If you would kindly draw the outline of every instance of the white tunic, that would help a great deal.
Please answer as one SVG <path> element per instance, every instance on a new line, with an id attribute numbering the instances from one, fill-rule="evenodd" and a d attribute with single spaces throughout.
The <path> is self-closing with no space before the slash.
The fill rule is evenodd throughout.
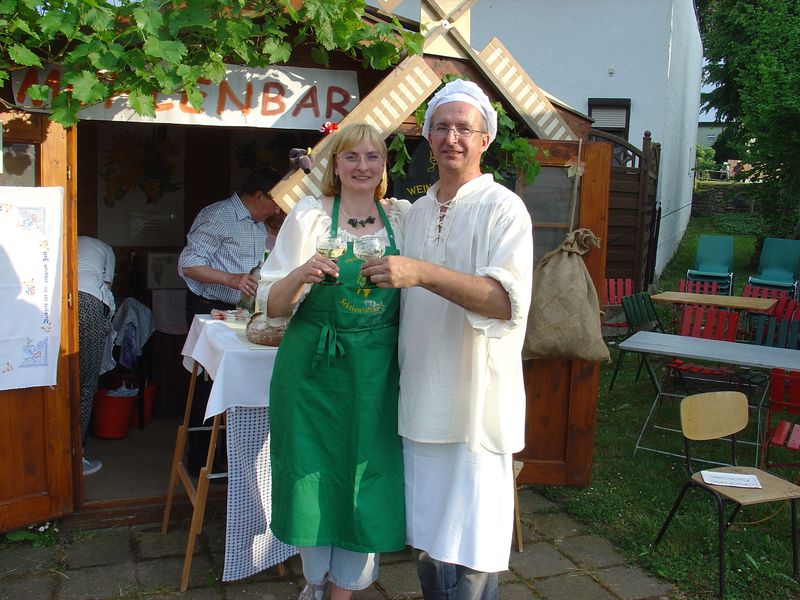
<path id="1" fill-rule="evenodd" d="M 438 231 L 438 183 L 414 204 L 405 221 L 403 254 L 438 264 L 453 270 L 497 279 L 508 293 L 513 310 L 509 321 L 479 316 L 419 287 L 402 291 L 399 351 L 401 378 L 399 426 L 403 439 L 407 530 L 407 543 L 428 552 L 435 559 L 486 572 L 507 570 L 513 523 L 513 463 L 511 453 L 524 448 L 525 399 L 521 354 L 531 293 L 533 250 L 531 218 L 520 198 L 495 182 L 487 174 L 462 185 L 450 206 Z"/>
<path id="2" fill-rule="evenodd" d="M 519 197 L 493 180 L 491 175 L 483 175 L 462 186 L 453 200 L 438 232 L 438 183 L 433 185 L 425 196 L 415 202 L 405 219 L 403 254 L 468 274 L 492 277 L 501 283 L 509 295 L 512 309 L 511 319 L 506 321 L 477 315 L 420 287 L 403 290 L 400 321 L 399 354 L 401 381 L 399 428 L 401 436 L 417 441 L 439 443 L 466 442 L 471 450 L 482 447 L 497 453 L 517 452 L 524 447 L 525 396 L 522 370 L 521 353 L 531 295 L 533 248 L 531 221 L 528 211 Z"/>

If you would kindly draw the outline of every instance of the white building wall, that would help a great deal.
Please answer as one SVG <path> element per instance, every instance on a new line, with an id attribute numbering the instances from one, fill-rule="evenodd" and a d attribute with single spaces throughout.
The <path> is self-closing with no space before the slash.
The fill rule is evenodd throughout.
<path id="1" fill-rule="evenodd" d="M 645 130 L 652 131 L 652 140 L 662 145 L 660 180 L 658 197 L 663 206 L 656 269 L 659 274 L 673 254 L 689 220 L 701 80 L 702 48 L 691 0 L 572 0 L 565 2 L 554 0 L 477 0 L 471 10 L 471 46 L 480 51 L 493 36 L 502 42 L 541 88 L 579 111 L 588 114 L 588 98 L 629 98 L 631 102 L 629 141 L 640 148 Z M 398 14 L 419 20 L 419 0 L 406 0 L 397 9 Z"/>
<path id="2" fill-rule="evenodd" d="M 693 169 L 695 165 L 697 125 L 702 79 L 702 46 L 691 0 L 672 0 L 671 41 L 669 49 L 669 68 L 667 72 L 666 109 L 664 117 L 664 135 L 662 143 L 662 156 L 659 180 L 659 198 L 662 204 L 662 214 L 656 265 L 656 273 L 660 274 L 676 250 L 690 217 L 693 182 Z"/>

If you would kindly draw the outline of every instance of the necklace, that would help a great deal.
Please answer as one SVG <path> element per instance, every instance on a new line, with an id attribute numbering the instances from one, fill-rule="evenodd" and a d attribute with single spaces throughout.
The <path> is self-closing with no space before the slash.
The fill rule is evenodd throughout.
<path id="1" fill-rule="evenodd" d="M 340 209 L 343 214 L 347 219 L 346 223 L 347 222 L 353 229 L 357 229 L 359 227 L 364 227 L 368 224 L 372 224 L 375 222 L 375 218 L 372 213 L 374 212 L 375 207 L 374 202 L 371 210 L 369 215 L 363 219 L 358 219 L 350 216 L 345 209 L 343 203 L 340 203 Z"/>

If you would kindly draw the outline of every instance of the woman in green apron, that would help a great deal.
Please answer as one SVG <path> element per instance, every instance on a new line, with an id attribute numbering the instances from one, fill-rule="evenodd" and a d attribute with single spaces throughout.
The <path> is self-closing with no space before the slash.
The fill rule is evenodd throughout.
<path id="1" fill-rule="evenodd" d="M 288 215 L 273 250 L 263 268 L 260 294 L 270 318 L 291 318 L 277 355 L 270 386 L 272 497 L 271 531 L 282 541 L 299 547 L 307 584 L 300 599 L 322 598 L 327 580 L 331 582 L 333 599 L 349 599 L 353 591 L 367 588 L 378 576 L 378 553 L 402 550 L 405 546 L 405 534 L 402 447 L 397 431 L 399 290 L 371 288 L 359 271 L 363 262 L 353 254 L 353 242 L 367 234 L 381 237 L 386 255 L 398 253 L 401 219 L 410 205 L 407 201 L 381 200 L 386 190 L 386 146 L 380 134 L 371 126 L 358 123 L 338 131 L 324 177 L 322 198 L 304 197 Z M 335 261 L 316 252 L 316 239 L 323 234 L 343 237 L 347 242 L 346 251 Z"/>

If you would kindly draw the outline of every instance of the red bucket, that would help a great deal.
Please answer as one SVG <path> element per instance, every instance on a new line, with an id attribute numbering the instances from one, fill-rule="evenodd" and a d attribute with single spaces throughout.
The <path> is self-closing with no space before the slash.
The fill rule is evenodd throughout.
<path id="1" fill-rule="evenodd" d="M 109 396 L 111 390 L 103 389 L 97 392 L 94 399 L 92 422 L 92 432 L 95 437 L 106 439 L 119 439 L 127 436 L 133 409 L 137 396 Z"/>

